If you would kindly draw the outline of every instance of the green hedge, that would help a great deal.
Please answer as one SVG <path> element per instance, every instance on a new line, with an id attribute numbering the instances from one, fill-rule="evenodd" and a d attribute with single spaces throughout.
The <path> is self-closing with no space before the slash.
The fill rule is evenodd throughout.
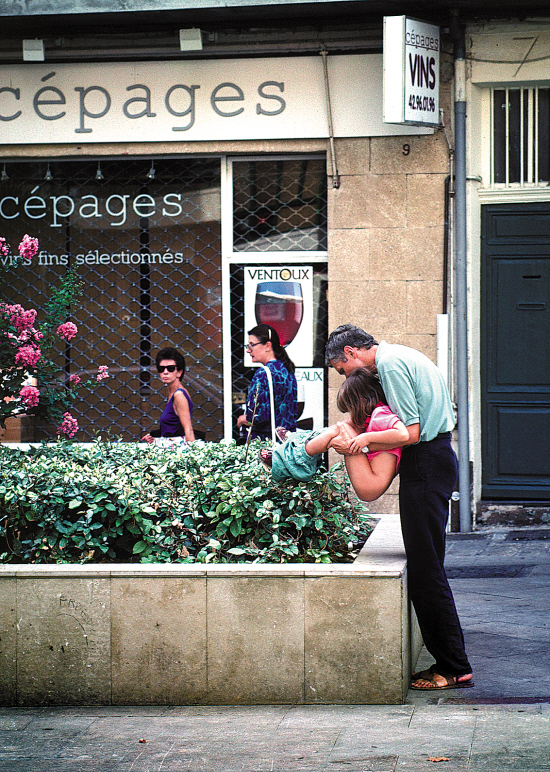
<path id="1" fill-rule="evenodd" d="M 361 505 L 349 501 L 347 476 L 337 469 L 318 473 L 310 483 L 275 483 L 256 458 L 261 442 L 252 442 L 246 462 L 244 448 L 232 444 L 196 443 L 187 450 L 98 441 L 87 447 L 66 440 L 25 450 L 0 447 L 0 563 L 169 562 L 349 562 L 354 559 L 353 549 L 372 531 L 372 522 Z"/>

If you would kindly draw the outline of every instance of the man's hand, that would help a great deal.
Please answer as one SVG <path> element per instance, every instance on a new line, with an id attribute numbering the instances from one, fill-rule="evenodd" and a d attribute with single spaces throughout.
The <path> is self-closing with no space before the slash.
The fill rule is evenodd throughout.
<path id="1" fill-rule="evenodd" d="M 153 442 L 155 438 L 148 433 L 142 437 L 142 441 L 149 443 L 149 444 Z"/>
<path id="2" fill-rule="evenodd" d="M 332 448 L 341 455 L 350 455 L 353 453 L 350 449 L 351 444 L 357 435 L 357 432 L 345 421 L 336 423 L 340 429 L 340 433 L 333 439 L 329 445 Z"/>

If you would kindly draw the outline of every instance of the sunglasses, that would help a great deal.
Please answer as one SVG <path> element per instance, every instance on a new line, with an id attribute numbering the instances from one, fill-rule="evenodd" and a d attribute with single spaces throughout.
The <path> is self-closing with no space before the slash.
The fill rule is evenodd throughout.
<path id="1" fill-rule="evenodd" d="M 177 369 L 176 365 L 170 365 L 166 366 L 158 365 L 157 368 L 158 373 L 162 373 L 162 372 L 166 371 L 170 373 L 174 373 Z"/>

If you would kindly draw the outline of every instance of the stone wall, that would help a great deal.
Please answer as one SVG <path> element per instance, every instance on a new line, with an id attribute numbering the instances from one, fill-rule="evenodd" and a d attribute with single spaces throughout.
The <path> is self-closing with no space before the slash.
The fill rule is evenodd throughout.
<path id="1" fill-rule="evenodd" d="M 397 517 L 383 517 L 354 564 L 204 565 L 200 564 L 0 565 L 0 705 L 116 704 L 402 703 L 406 696 L 411 671 L 420 650 L 420 637 L 410 618 L 406 584 L 406 565 Z"/>

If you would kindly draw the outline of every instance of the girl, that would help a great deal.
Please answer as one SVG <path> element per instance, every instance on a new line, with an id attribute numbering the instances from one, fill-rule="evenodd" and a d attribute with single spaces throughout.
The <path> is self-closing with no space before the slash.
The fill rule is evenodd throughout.
<path id="1" fill-rule="evenodd" d="M 350 481 L 360 500 L 373 501 L 382 495 L 389 486 L 398 469 L 401 453 L 401 447 L 383 451 L 369 451 L 369 443 L 376 444 L 377 435 L 380 440 L 395 442 L 396 446 L 403 446 L 409 439 L 408 431 L 397 415 L 389 409 L 379 380 L 376 375 L 363 368 L 352 371 L 340 388 L 337 399 L 338 410 L 349 413 L 349 419 L 329 427 L 320 432 L 288 434 L 283 444 L 272 449 L 263 448 L 259 453 L 260 461 L 272 471 L 275 480 L 290 478 L 301 480 L 310 480 L 320 464 L 322 454 L 326 452 L 337 436 L 349 442 L 349 455 L 345 456 L 346 467 Z"/>
<path id="2" fill-rule="evenodd" d="M 271 325 L 259 324 L 248 332 L 249 337 L 246 349 L 249 353 L 253 362 L 268 366 L 272 376 L 274 398 L 275 420 L 276 425 L 293 432 L 296 428 L 297 410 L 297 382 L 294 374 L 295 368 L 286 351 L 281 345 L 278 333 Z M 254 414 L 254 420 L 252 427 L 251 439 L 257 438 L 266 439 L 271 438 L 271 422 L 270 395 L 267 377 L 263 368 L 259 366 L 254 373 L 248 392 L 245 414 L 238 417 L 237 424 L 239 429 L 243 426 L 250 426 Z"/>

